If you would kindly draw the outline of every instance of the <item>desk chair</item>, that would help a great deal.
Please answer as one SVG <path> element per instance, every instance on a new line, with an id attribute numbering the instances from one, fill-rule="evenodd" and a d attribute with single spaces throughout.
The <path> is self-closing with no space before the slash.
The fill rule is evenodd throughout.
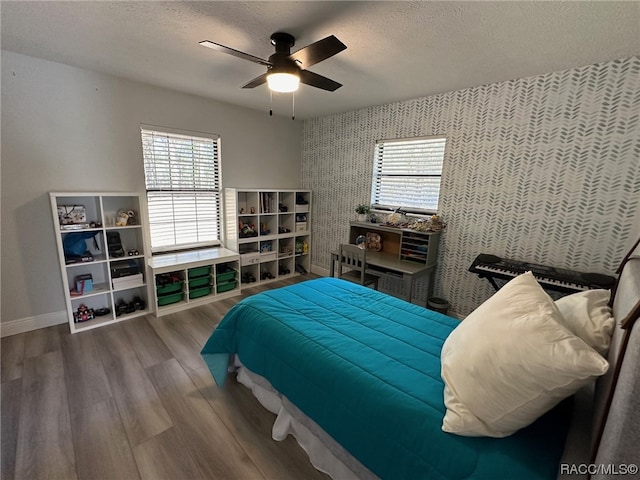
<path id="1" fill-rule="evenodd" d="M 355 245 L 349 244 L 341 244 L 340 249 L 338 273 L 339 278 L 366 286 L 372 285 L 376 291 L 378 288 L 379 277 L 366 273 L 366 249 L 362 249 Z M 343 267 L 350 270 L 343 273 Z"/>

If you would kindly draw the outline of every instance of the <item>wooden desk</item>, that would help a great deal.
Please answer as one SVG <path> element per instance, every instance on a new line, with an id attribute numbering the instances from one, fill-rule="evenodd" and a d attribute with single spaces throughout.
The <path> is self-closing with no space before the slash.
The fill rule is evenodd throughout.
<path id="1" fill-rule="evenodd" d="M 382 251 L 367 250 L 367 272 L 374 275 L 395 277 L 403 281 L 403 298 L 411 303 L 413 284 L 415 280 L 424 277 L 428 277 L 428 297 L 432 296 L 435 272 L 437 264 L 437 253 L 440 236 L 440 232 L 417 232 L 412 230 L 392 227 L 363 222 L 350 222 L 350 228 L 349 243 L 354 243 L 357 236 L 372 232 L 378 233 L 382 240 Z M 335 263 L 339 258 L 339 251 L 332 251 L 331 256 L 330 275 L 334 277 L 335 269 Z"/>
<path id="2" fill-rule="evenodd" d="M 398 259 L 396 255 L 384 252 L 367 251 L 367 273 L 379 276 L 391 276 L 400 279 L 403 283 L 403 293 L 402 298 L 411 302 L 413 285 L 415 280 L 425 276 L 430 276 L 428 287 L 428 296 L 431 296 L 433 292 L 433 286 L 436 264 L 429 265 Z M 330 276 L 334 277 L 335 271 L 335 262 L 339 260 L 339 251 L 333 251 L 331 255 Z"/>

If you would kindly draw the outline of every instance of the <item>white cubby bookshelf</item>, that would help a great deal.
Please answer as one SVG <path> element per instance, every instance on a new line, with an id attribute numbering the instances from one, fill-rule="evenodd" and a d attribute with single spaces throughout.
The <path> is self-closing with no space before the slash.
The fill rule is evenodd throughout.
<path id="1" fill-rule="evenodd" d="M 154 279 L 154 295 L 152 299 L 156 316 L 160 316 L 181 311 L 193 307 L 235 296 L 240 295 L 241 291 L 238 277 L 240 268 L 238 254 L 226 248 L 212 248 L 152 256 L 147 262 L 149 277 Z"/>
<path id="2" fill-rule="evenodd" d="M 247 287 L 254 283 L 265 283 L 310 271 L 311 229 L 311 208 L 312 194 L 311 190 L 291 189 L 253 189 L 225 188 L 224 193 L 225 223 L 225 246 L 240 254 L 240 277 L 243 287 Z"/>
<path id="3" fill-rule="evenodd" d="M 53 221 L 67 312 L 71 332 L 75 333 L 151 313 L 150 296 L 146 273 L 146 265 L 150 250 L 142 219 L 146 217 L 145 203 L 139 194 L 123 193 L 51 192 L 50 196 Z M 87 255 L 74 258 L 65 253 L 64 244 L 69 235 L 84 233 Z M 90 320 L 76 321 L 74 315 L 83 304 L 95 313 L 109 311 Z M 141 274 L 113 283 L 112 272 L 124 268 L 135 270 Z M 119 234 L 123 252 L 109 252 L 107 237 L 112 232 Z M 87 275 L 91 276 L 92 287 L 90 291 L 77 290 L 77 279 Z M 118 211 L 133 212 L 134 216 L 121 225 L 116 224 Z M 74 223 L 63 225 L 59 214 L 60 210 L 76 217 Z M 117 308 L 122 301 L 128 308 Z"/>

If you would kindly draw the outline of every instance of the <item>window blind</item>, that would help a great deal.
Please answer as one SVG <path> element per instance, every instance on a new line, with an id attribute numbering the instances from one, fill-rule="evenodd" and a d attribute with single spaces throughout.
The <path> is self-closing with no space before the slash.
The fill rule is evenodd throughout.
<path id="1" fill-rule="evenodd" d="M 393 210 L 397 208 L 416 213 L 433 213 L 437 212 L 446 138 L 440 137 L 385 140 L 376 142 L 371 195 L 371 203 L 373 208 L 385 210 Z"/>
<path id="2" fill-rule="evenodd" d="M 220 228 L 220 173 L 219 136 L 206 137 L 141 128 L 141 134 L 147 195 L 151 242 L 153 251 L 178 249 L 219 244 Z"/>

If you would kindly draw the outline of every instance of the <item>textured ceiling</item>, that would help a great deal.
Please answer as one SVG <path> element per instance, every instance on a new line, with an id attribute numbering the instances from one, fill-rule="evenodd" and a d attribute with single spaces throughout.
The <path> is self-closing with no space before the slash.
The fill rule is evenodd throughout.
<path id="1" fill-rule="evenodd" d="M 249 91 L 239 87 L 265 71 L 265 67 L 199 46 L 198 41 L 208 39 L 266 59 L 273 51 L 268 39 L 274 31 L 286 31 L 297 37 L 293 51 L 334 33 L 347 46 L 347 50 L 309 69 L 345 85 L 332 94 L 303 85 L 295 97 L 296 118 L 309 118 L 339 112 L 581 66 L 640 54 L 640 2 L 527 2 L 313 2 L 174 2 L 118 1 L 43 2 L 2 0 L 0 4 L 2 49 L 266 111 L 269 107 L 269 94 L 265 85 Z M 291 97 L 280 94 L 274 101 L 274 114 L 289 115 Z"/>

